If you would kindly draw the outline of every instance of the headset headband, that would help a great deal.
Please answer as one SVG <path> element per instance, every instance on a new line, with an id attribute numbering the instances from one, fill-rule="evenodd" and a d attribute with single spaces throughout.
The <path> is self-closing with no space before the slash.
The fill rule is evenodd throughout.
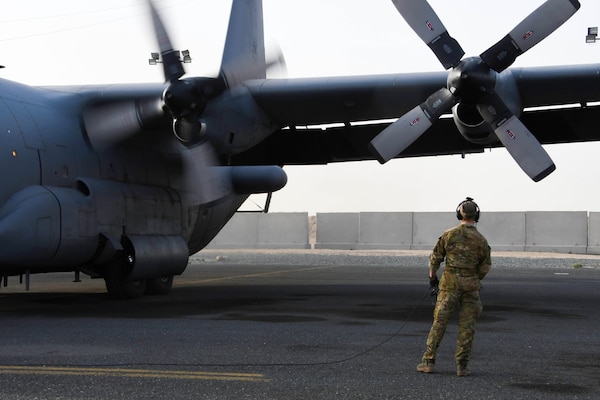
<path id="1" fill-rule="evenodd" d="M 463 220 L 464 217 L 462 212 L 462 208 L 465 203 L 472 203 L 475 207 L 475 213 L 474 218 L 471 218 L 476 222 L 480 221 L 479 220 L 480 214 L 480 210 L 477 204 L 473 201 L 474 199 L 470 197 L 465 197 L 467 198 L 460 203 L 459 204 L 456 209 L 456 215 L 458 220 Z M 468 214 L 469 218 L 472 215 Z"/>

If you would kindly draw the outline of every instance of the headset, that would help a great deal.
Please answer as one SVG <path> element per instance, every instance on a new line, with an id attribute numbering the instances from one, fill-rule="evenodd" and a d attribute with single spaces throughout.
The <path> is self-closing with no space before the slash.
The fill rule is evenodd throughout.
<path id="1" fill-rule="evenodd" d="M 462 208 L 465 203 L 472 203 L 475 207 L 475 217 L 473 218 L 475 222 L 479 221 L 480 214 L 480 210 L 477 204 L 473 201 L 474 199 L 470 197 L 465 197 L 467 198 L 460 203 L 459 203 L 456 209 L 456 215 L 458 220 L 462 220 L 463 218 L 461 211 Z"/>

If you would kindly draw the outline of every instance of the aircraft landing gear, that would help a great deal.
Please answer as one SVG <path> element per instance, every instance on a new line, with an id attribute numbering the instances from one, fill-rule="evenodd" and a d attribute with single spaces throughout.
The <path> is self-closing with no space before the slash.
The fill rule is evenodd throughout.
<path id="1" fill-rule="evenodd" d="M 139 298 L 143 296 L 146 290 L 147 284 L 147 280 L 132 280 L 127 278 L 124 272 L 128 269 L 123 267 L 123 262 L 116 262 L 107 266 L 104 271 L 104 278 L 109 297 L 113 299 L 130 299 Z"/>
<path id="2" fill-rule="evenodd" d="M 171 292 L 174 276 L 164 276 L 164 277 L 148 279 L 146 287 L 145 294 L 154 295 L 165 295 Z"/>
<path id="3" fill-rule="evenodd" d="M 171 292 L 174 276 L 166 276 L 144 280 L 134 280 L 128 279 L 126 274 L 127 268 L 122 268 L 122 263 L 116 262 L 106 267 L 104 271 L 104 278 L 109 297 L 113 299 L 133 299 L 142 297 L 144 294 L 151 295 L 165 295 Z"/>

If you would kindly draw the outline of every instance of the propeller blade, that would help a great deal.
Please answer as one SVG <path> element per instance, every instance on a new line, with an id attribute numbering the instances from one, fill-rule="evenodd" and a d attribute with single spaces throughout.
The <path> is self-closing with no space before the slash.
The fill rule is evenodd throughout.
<path id="1" fill-rule="evenodd" d="M 84 110 L 83 118 L 88 138 L 93 147 L 97 150 L 102 150 L 126 140 L 143 130 L 145 126 L 153 126 L 165 116 L 160 99 L 146 99 L 148 100 L 125 101 L 100 105 L 91 105 Z"/>
<path id="2" fill-rule="evenodd" d="M 484 120 L 492 126 L 496 135 L 514 159 L 523 170 L 533 181 L 538 182 L 550 174 L 556 169 L 555 164 L 536 138 L 515 115 L 510 112 L 500 97 L 494 94 L 489 94 L 480 100 L 477 108 Z"/>
<path id="3" fill-rule="evenodd" d="M 152 0 L 148 0 L 148 3 L 152 17 L 155 34 L 159 47 L 162 59 L 165 81 L 169 82 L 173 82 L 177 80 L 185 74 L 185 71 L 180 60 L 179 52 L 174 50 L 164 25 L 154 5 Z"/>
<path id="4" fill-rule="evenodd" d="M 580 7 L 578 0 L 547 0 L 520 23 L 506 36 L 497 43 L 480 55 L 480 56 L 489 67 L 495 71 L 500 72 L 512 65 L 516 58 L 543 40 L 568 20 Z"/>
<path id="5" fill-rule="evenodd" d="M 284 76 L 287 76 L 287 65 L 285 57 L 282 50 L 278 44 L 275 49 L 271 50 L 265 57 L 265 65 L 267 73 L 273 73 Z"/>
<path id="6" fill-rule="evenodd" d="M 395 6 L 402 16 L 420 38 L 428 45 L 445 68 L 448 69 L 456 66 L 461 60 L 465 53 L 457 41 L 449 35 L 441 21 L 427 1 L 423 0 L 392 0 Z"/>
<path id="7" fill-rule="evenodd" d="M 417 106 L 405 114 L 399 119 L 385 129 L 372 140 L 369 145 L 370 151 L 377 159 L 382 164 L 401 153 L 431 127 L 434 122 L 445 112 L 449 110 L 456 104 L 457 100 L 448 89 L 443 88 L 433 94 L 423 103 Z"/>

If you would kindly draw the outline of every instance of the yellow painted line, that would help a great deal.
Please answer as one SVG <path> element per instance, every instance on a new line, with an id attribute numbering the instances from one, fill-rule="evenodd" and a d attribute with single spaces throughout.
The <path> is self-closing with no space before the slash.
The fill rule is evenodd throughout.
<path id="1" fill-rule="evenodd" d="M 247 278 L 252 278 L 264 276 L 279 275 L 289 273 L 293 273 L 319 270 L 336 268 L 340 266 L 323 266 L 321 267 L 313 267 L 297 269 L 292 269 L 275 271 L 260 273 L 230 276 L 218 278 L 214 278 L 193 280 L 186 280 L 181 283 L 176 283 L 177 286 L 186 286 L 195 284 L 199 284 L 213 282 L 224 281 L 236 279 Z"/>
<path id="2" fill-rule="evenodd" d="M 42 366 L 0 366 L 0 374 L 46 375 L 71 375 L 104 376 L 134 378 L 158 378 L 171 379 L 204 380 L 236 381 L 257 382 L 269 382 L 262 374 L 205 372 L 195 371 L 155 370 L 132 369 L 122 368 L 99 368 L 60 367 Z"/>

